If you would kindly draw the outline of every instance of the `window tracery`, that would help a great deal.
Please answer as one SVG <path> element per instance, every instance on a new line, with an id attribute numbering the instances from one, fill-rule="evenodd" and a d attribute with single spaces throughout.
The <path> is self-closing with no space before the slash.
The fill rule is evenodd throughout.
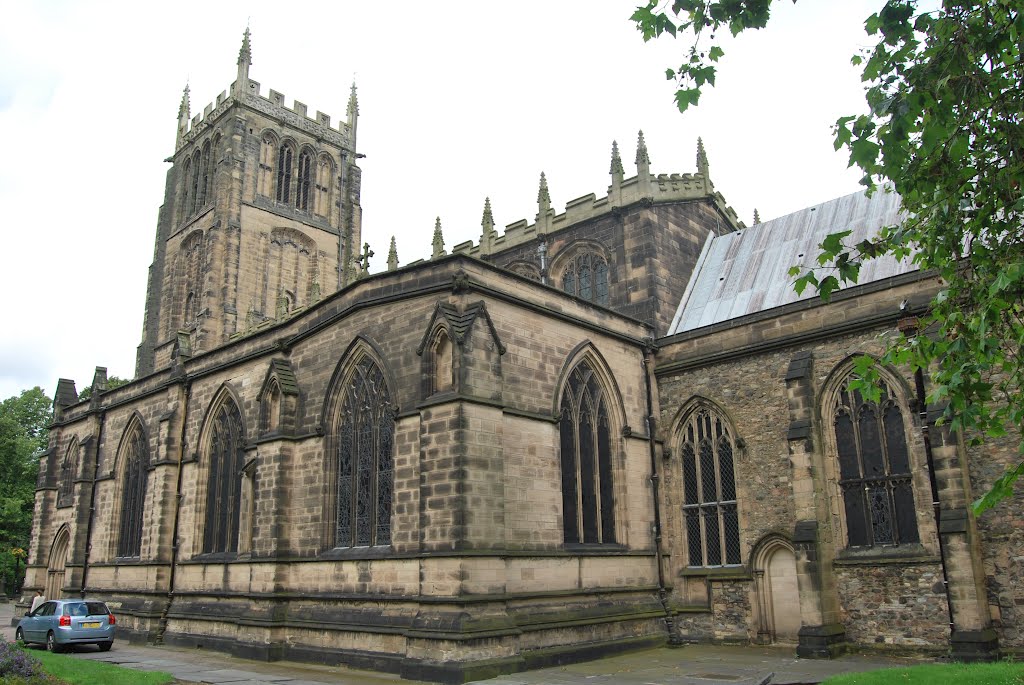
<path id="1" fill-rule="evenodd" d="M 609 301 L 608 284 L 608 264 L 604 257 L 592 251 L 582 251 L 566 263 L 562 271 L 562 288 L 566 293 L 603 306 L 607 306 Z"/>
<path id="2" fill-rule="evenodd" d="M 850 391 L 851 375 L 837 392 L 833 409 L 833 427 L 839 471 L 839 483 L 845 515 L 848 545 L 852 547 L 866 547 L 919 542 L 909 453 L 902 412 L 891 388 L 883 383 L 880 402 L 867 401 L 858 391 Z"/>
<path id="3" fill-rule="evenodd" d="M 727 422 L 709 407 L 701 405 L 691 413 L 681 426 L 680 448 L 683 492 L 683 514 L 687 542 L 688 564 L 692 567 L 712 567 L 738 565 L 742 563 L 739 530 L 734 459 L 734 440 Z"/>
<path id="4" fill-rule="evenodd" d="M 207 449 L 208 477 L 205 526 L 202 553 L 237 553 L 241 491 L 241 472 L 245 462 L 245 444 L 243 423 L 238 407 L 229 396 L 216 409 L 213 417 Z"/>
<path id="5" fill-rule="evenodd" d="M 376 546 L 391 544 L 391 521 L 393 486 L 393 449 L 395 425 L 394 406 L 381 369 L 372 359 L 364 355 L 355 365 L 350 381 L 346 384 L 336 423 L 336 514 L 335 547 Z"/>
<path id="6" fill-rule="evenodd" d="M 144 433 L 138 425 L 131 428 L 123 456 L 125 460 L 122 476 L 120 525 L 117 552 L 117 557 L 139 557 L 141 552 L 144 505 L 148 478 L 149 452 Z"/>
<path id="7" fill-rule="evenodd" d="M 615 543 L 615 531 L 611 449 L 611 435 L 606 397 L 593 369 L 587 361 L 581 361 L 570 374 L 561 400 L 560 443 L 564 538 L 565 543 Z"/>

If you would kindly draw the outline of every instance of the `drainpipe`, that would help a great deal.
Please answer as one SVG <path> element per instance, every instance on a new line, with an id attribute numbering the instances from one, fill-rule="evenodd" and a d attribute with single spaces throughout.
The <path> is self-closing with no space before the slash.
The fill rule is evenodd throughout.
<path id="1" fill-rule="evenodd" d="M 167 625 L 169 611 L 173 600 L 179 545 L 179 531 L 180 507 L 182 498 L 183 464 L 185 453 L 185 444 L 189 403 L 191 394 L 191 380 L 186 378 L 184 382 L 184 395 L 181 424 L 178 446 L 178 458 L 173 517 L 171 555 L 168 582 L 167 600 L 160 616 L 157 632 L 154 638 L 154 644 L 162 644 Z"/>
<path id="2" fill-rule="evenodd" d="M 92 542 L 91 537 L 94 526 L 95 514 L 96 492 L 100 459 L 100 447 L 105 420 L 105 410 L 100 410 L 99 417 L 99 426 L 97 431 L 91 488 L 89 510 L 86 532 L 86 538 L 80 595 L 83 600 L 86 596 L 86 586 Z"/>
<path id="3" fill-rule="evenodd" d="M 955 617 L 948 576 L 945 546 L 941 530 L 941 508 L 932 447 L 930 439 L 928 410 L 923 370 L 919 367 L 914 371 L 915 390 L 930 486 L 934 520 L 939 548 L 942 579 L 947 605 L 948 624 L 951 637 L 955 631 Z M 904 336 L 909 338 L 918 335 L 918 317 L 905 317 L 898 320 L 897 327 Z"/>
<path id="4" fill-rule="evenodd" d="M 658 462 L 655 434 L 656 419 L 653 413 L 653 398 L 651 378 L 653 371 L 652 357 L 654 350 L 653 339 L 647 338 L 644 342 L 642 365 L 645 384 L 646 402 L 646 418 L 651 472 L 653 510 L 653 529 L 658 577 L 658 595 L 665 614 L 665 620 L 670 646 L 679 646 L 683 644 L 668 604 L 668 593 L 666 587 L 663 563 L 663 545 L 660 506 Z"/>

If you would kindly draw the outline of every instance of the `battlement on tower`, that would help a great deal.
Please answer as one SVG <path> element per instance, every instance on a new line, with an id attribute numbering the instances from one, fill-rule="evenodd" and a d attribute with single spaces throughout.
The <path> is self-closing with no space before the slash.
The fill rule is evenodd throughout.
<path id="1" fill-rule="evenodd" d="M 187 128 L 180 137 L 176 150 L 186 146 L 204 131 L 215 123 L 223 113 L 236 103 L 244 105 L 271 117 L 283 123 L 321 138 L 338 146 L 349 148 L 353 147 L 352 127 L 344 119 L 338 122 L 337 128 L 332 128 L 332 116 L 317 109 L 315 116 L 309 116 L 307 104 L 295 99 L 289 108 L 285 103 L 285 95 L 271 88 L 266 96 L 261 95 L 261 83 L 251 79 L 246 79 L 246 92 L 237 96 L 231 94 L 238 93 L 237 82 L 233 82 L 228 90 L 221 92 L 216 98 L 215 102 L 207 104 L 201 113 L 194 115 L 188 123 Z"/>
<path id="2" fill-rule="evenodd" d="M 201 113 L 191 116 L 188 86 L 186 86 L 178 113 L 178 130 L 175 152 L 188 145 L 209 128 L 232 106 L 239 105 L 247 107 L 273 119 L 282 124 L 302 131 L 330 144 L 354 151 L 356 146 L 356 121 L 358 110 L 354 83 L 348 105 L 347 118 L 339 121 L 337 128 L 332 128 L 330 115 L 318 110 L 313 118 L 309 116 L 307 104 L 295 99 L 291 107 L 286 106 L 284 94 L 270 88 L 267 96 L 262 96 L 260 83 L 248 77 L 251 61 L 250 31 L 246 29 L 239 54 L 237 77 L 228 90 L 221 92 L 213 103 L 207 104 Z"/>

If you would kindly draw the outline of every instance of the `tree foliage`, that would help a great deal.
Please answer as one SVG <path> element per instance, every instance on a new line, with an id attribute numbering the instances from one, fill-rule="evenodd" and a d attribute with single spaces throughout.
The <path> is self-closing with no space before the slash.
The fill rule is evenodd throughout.
<path id="1" fill-rule="evenodd" d="M 107 380 L 107 391 L 120 387 L 131 382 L 131 379 L 126 379 L 115 376 L 110 376 Z M 83 401 L 90 399 L 92 392 L 92 386 L 87 386 L 79 393 L 78 400 Z"/>
<path id="2" fill-rule="evenodd" d="M 20 559 L 19 564 L 24 568 L 24 551 L 29 544 L 34 503 L 36 476 L 38 472 L 38 452 L 46 447 L 52 402 L 39 387 L 0 401 L 0 576 L 10 590 L 15 585 L 15 556 Z"/>
<path id="3" fill-rule="evenodd" d="M 1005 436 L 1008 429 L 1016 429 L 1019 451 L 1024 452 L 1024 361 L 1020 358 L 1024 347 L 1024 195 L 1024 121 L 1024 20 L 1020 0 L 943 0 L 941 4 L 911 0 L 889 0 L 864 23 L 875 44 L 852 58 L 866 85 L 866 111 L 837 119 L 834 147 L 848 151 L 850 163 L 864 172 L 861 182 L 870 193 L 882 186 L 899 193 L 907 218 L 902 224 L 884 228 L 876 238 L 849 245 L 845 232 L 831 235 L 822 244 L 816 265 L 791 269 L 798 292 L 812 286 L 825 301 L 844 283 L 856 282 L 862 263 L 885 254 L 912 258 L 920 268 L 934 270 L 942 286 L 916 329 L 891 341 L 881 362 L 926 370 L 932 378 L 928 401 L 946 406 L 944 420 L 974 441 Z M 693 41 L 684 64 L 665 73 L 677 83 L 676 102 L 681 111 L 697 104 L 702 87 L 715 85 L 716 64 L 725 54 L 714 42 L 715 33 L 726 28 L 733 34 L 768 26 L 772 0 L 653 0 L 631 16 L 646 39 L 692 33 Z M 1024 460 L 1006 472 L 974 506 L 979 513 L 1012 493 L 1015 481 L 1024 474 Z M 861 362 L 861 390 L 877 397 L 875 367 Z"/>

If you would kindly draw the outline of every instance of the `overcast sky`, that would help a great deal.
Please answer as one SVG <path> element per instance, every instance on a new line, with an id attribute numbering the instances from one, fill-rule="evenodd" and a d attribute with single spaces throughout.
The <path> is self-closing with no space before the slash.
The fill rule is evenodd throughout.
<path id="1" fill-rule="evenodd" d="M 250 72 L 265 96 L 270 88 L 341 121 L 353 78 L 359 87 L 363 233 L 376 253 L 370 271 L 385 269 L 388 241 L 395 234 L 401 264 L 429 255 L 435 216 L 441 216 L 446 246 L 479 238 L 483 198 L 490 196 L 497 226 L 535 217 L 538 175 L 545 171 L 556 212 L 577 196 L 606 193 L 612 140 L 618 140 L 628 176 L 633 175 L 637 130 L 644 130 L 654 173 L 693 173 L 697 136 L 704 137 L 714 184 L 749 225 L 755 207 L 765 220 L 856 190 L 858 176 L 832 147 L 831 125 L 838 116 L 863 110 L 863 88 L 849 58 L 869 41 L 861 24 L 880 2 L 809 0 L 778 3 L 769 29 L 728 41 L 716 88 L 705 94 L 698 109 L 680 115 L 664 68 L 680 62 L 690 38 L 644 43 L 629 19 L 635 1 L 554 2 L 244 2 L 188 3 L 0 0 L 0 128 L 7 136 L 0 166 L 0 307 L 0 399 L 39 384 L 51 396 L 59 377 L 73 378 L 82 390 L 99 364 L 121 378 L 134 375 L 135 349 L 140 340 L 146 284 L 168 156 L 173 153 L 178 103 L 188 82 L 195 115 L 233 82 L 242 33 L 249 22 L 254 60 Z"/>

